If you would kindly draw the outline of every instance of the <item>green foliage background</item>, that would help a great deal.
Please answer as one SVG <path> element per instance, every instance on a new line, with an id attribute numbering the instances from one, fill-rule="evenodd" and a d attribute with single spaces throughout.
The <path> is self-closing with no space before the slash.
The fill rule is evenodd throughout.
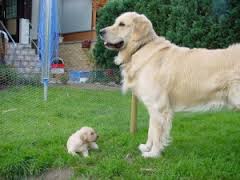
<path id="1" fill-rule="evenodd" d="M 182 46 L 203 48 L 223 48 L 235 43 L 240 42 L 240 0 L 110 0 L 107 5 L 102 8 L 98 13 L 97 26 L 97 35 L 99 31 L 99 30 L 114 23 L 115 18 L 124 12 L 130 11 L 134 11 L 145 14 L 152 22 L 154 28 L 158 35 L 164 36 L 177 45 Z M 114 67 L 113 60 L 114 56 L 116 56 L 116 52 L 107 50 L 104 46 L 102 40 L 97 36 L 97 42 L 93 51 L 97 65 L 98 65 L 104 68 Z"/>

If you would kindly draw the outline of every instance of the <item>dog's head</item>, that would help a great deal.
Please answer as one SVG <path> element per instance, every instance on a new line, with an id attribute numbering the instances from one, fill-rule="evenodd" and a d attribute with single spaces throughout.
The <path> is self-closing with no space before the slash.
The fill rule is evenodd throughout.
<path id="1" fill-rule="evenodd" d="M 93 128 L 89 127 L 82 127 L 80 130 L 80 139 L 84 142 L 86 143 L 91 142 L 95 142 L 98 138 L 98 136 L 96 132 Z"/>
<path id="2" fill-rule="evenodd" d="M 146 36 L 150 36 L 154 33 L 151 22 L 143 15 L 141 15 L 135 12 L 128 12 L 121 15 L 116 19 L 114 24 L 105 28 L 100 30 L 100 36 L 103 41 L 106 48 L 119 51 L 127 47 L 128 46 L 132 46 L 133 43 L 141 44 L 141 41 L 145 41 L 143 40 L 148 37 Z"/>

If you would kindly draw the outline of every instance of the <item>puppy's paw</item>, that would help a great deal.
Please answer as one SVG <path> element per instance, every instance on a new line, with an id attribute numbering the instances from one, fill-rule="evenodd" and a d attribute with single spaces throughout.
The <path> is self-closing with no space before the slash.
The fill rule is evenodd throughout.
<path id="1" fill-rule="evenodd" d="M 93 149 L 95 149 L 95 150 L 99 149 L 99 145 L 98 147 L 97 143 Z"/>
<path id="2" fill-rule="evenodd" d="M 89 157 L 88 151 L 84 151 L 83 153 L 82 151 L 83 157 L 87 158 L 85 157 Z"/>
<path id="3" fill-rule="evenodd" d="M 144 158 L 156 158 L 160 156 L 160 153 L 159 152 L 155 152 L 149 151 L 151 152 L 143 152 L 142 155 Z"/>
<path id="4" fill-rule="evenodd" d="M 145 144 L 140 144 L 138 148 L 142 153 L 147 152 L 148 152 L 152 149 L 150 147 Z"/>
<path id="5" fill-rule="evenodd" d="M 100 148 L 99 147 L 95 142 L 93 143 L 91 143 L 90 146 L 91 148 L 96 150 Z"/>
<path id="6" fill-rule="evenodd" d="M 69 151 L 67 152 L 73 156 L 77 156 L 78 154 L 76 152 L 72 151 Z"/>

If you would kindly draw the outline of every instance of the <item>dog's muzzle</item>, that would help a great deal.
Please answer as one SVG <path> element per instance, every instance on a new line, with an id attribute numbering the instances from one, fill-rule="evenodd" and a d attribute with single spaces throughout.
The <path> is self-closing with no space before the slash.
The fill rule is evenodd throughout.
<path id="1" fill-rule="evenodd" d="M 104 46 L 109 49 L 116 50 L 117 50 L 121 49 L 124 45 L 124 41 L 122 40 L 120 40 L 116 42 L 111 42 L 107 41 L 105 35 L 106 37 L 106 31 L 105 29 L 101 29 L 99 33 L 100 37 L 104 42 Z"/>
<path id="2" fill-rule="evenodd" d="M 112 44 L 114 43 L 104 42 L 104 44 L 107 48 L 114 49 L 121 49 L 123 47 L 124 43 L 125 42 L 121 41 L 117 43 Z"/>

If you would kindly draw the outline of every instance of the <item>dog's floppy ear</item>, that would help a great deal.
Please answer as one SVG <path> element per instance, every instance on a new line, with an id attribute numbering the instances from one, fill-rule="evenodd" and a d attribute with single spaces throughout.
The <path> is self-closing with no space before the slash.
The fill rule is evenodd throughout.
<path id="1" fill-rule="evenodd" d="M 88 134 L 84 133 L 80 135 L 80 139 L 84 142 L 88 141 L 87 140 L 87 135 Z"/>
<path id="2" fill-rule="evenodd" d="M 150 33 L 152 26 L 151 22 L 143 15 L 138 15 L 138 16 L 134 18 L 133 22 L 134 24 L 133 35 L 133 39 L 134 41 L 138 41 L 142 39 L 143 38 L 144 38 Z"/>

